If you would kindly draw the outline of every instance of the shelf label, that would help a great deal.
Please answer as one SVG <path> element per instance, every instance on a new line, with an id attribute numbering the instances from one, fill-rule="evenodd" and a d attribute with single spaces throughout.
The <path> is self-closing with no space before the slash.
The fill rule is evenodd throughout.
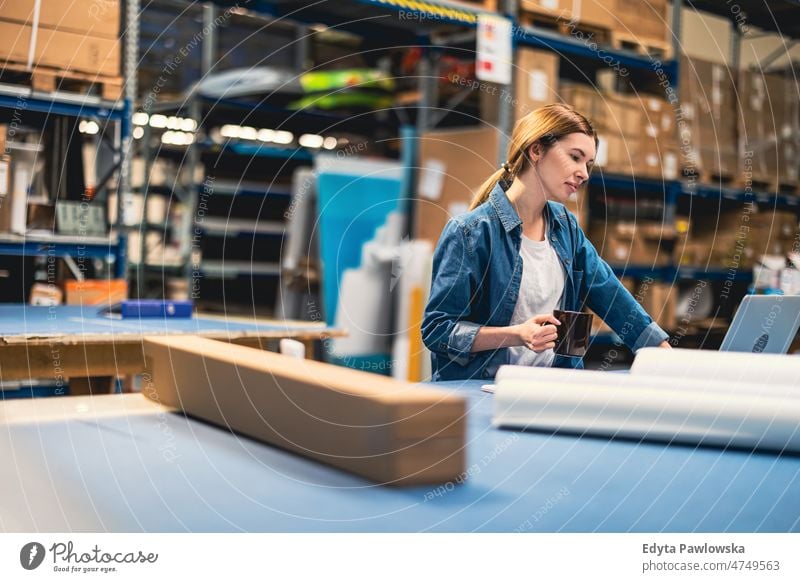
<path id="1" fill-rule="evenodd" d="M 476 72 L 477 80 L 507 85 L 511 83 L 512 75 L 512 25 L 510 20 L 496 15 L 479 15 L 478 20 Z"/>
<path id="2" fill-rule="evenodd" d="M 429 159 L 424 162 L 421 170 L 419 184 L 419 194 L 423 197 L 432 200 L 439 200 L 443 191 L 447 168 L 445 163 L 437 159 Z"/>

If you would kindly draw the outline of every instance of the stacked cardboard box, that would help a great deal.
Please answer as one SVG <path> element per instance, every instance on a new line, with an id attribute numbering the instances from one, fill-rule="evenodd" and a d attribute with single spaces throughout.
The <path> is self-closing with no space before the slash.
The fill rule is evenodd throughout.
<path id="1" fill-rule="evenodd" d="M 562 84 L 560 94 L 563 101 L 573 107 L 592 122 L 599 134 L 599 142 L 595 165 L 609 172 L 629 175 L 633 173 L 636 161 L 639 157 L 638 149 L 639 145 L 638 136 L 640 130 L 637 113 L 628 103 L 619 96 L 602 94 L 587 85 L 569 84 Z"/>
<path id="2" fill-rule="evenodd" d="M 614 265 L 645 266 L 651 267 L 666 266 L 672 264 L 672 254 L 678 234 L 674 226 L 651 222 L 606 221 L 608 222 L 591 222 L 589 237 L 602 257 L 608 262 Z"/>
<path id="3" fill-rule="evenodd" d="M 680 177 L 679 150 L 676 131 L 675 112 L 673 108 L 666 100 L 651 96 L 626 96 L 625 99 L 631 107 L 637 109 L 640 121 L 638 134 L 639 139 L 638 156 L 636 160 L 634 175 L 648 177 L 674 180 Z"/>
<path id="4" fill-rule="evenodd" d="M 556 53 L 522 48 L 517 51 L 515 58 L 515 85 L 513 94 L 508 93 L 503 87 L 493 84 L 487 84 L 480 90 L 481 116 L 485 123 L 498 124 L 500 107 L 510 103 L 514 112 L 514 119 L 518 120 L 525 115 L 540 107 L 558 101 L 559 58 Z"/>
<path id="5" fill-rule="evenodd" d="M 627 33 L 644 42 L 649 41 L 663 42 L 667 40 L 668 22 L 668 0 L 615 0 L 613 8 L 615 17 L 614 22 L 615 29 L 619 32 Z"/>
<path id="6" fill-rule="evenodd" d="M 608 172 L 637 176 L 672 179 L 679 178 L 679 163 L 674 110 L 665 100 L 652 96 L 637 96 L 601 93 L 586 85 L 564 85 L 561 89 L 561 98 L 591 120 L 599 134 L 599 143 L 596 165 Z"/>
<path id="7" fill-rule="evenodd" d="M 701 219 L 683 219 L 689 226 L 685 245 L 678 246 L 677 251 L 678 263 L 683 266 L 738 267 L 748 268 L 755 261 L 750 242 L 750 230 L 749 215 L 744 210 L 720 213 L 718 217 L 705 216 Z"/>
<path id="8" fill-rule="evenodd" d="M 743 181 L 763 182 L 775 186 L 797 184 L 799 167 L 797 160 L 800 142 L 800 101 L 798 97 L 798 87 L 795 81 L 781 76 L 743 70 L 739 72 L 738 91 L 741 114 L 737 116 L 739 124 L 738 130 L 741 155 L 740 162 Z"/>
<path id="9" fill-rule="evenodd" d="M 717 176 L 732 178 L 738 172 L 738 151 L 736 135 L 736 107 L 733 75 L 725 65 L 683 56 L 681 60 L 679 86 L 682 117 L 679 121 L 678 126 L 683 152 L 682 161 L 689 175 L 696 175 L 702 179 L 710 179 Z"/>
<path id="10" fill-rule="evenodd" d="M 753 214 L 750 219 L 750 245 L 756 260 L 763 255 L 778 255 L 785 256 L 792 252 L 797 252 L 800 245 L 800 231 L 798 231 L 798 216 L 792 211 L 767 211 Z"/>
<path id="11" fill-rule="evenodd" d="M 68 2 L 44 2 L 38 3 L 34 0 L 5 0 L 0 16 L 0 61 L 27 64 L 31 51 L 33 55 L 31 66 L 112 76 L 120 75 L 120 56 L 121 46 L 119 41 L 120 5 L 118 0 L 72 0 Z M 34 6 L 40 4 L 37 29 L 34 35 Z"/>
<path id="12" fill-rule="evenodd" d="M 613 29 L 615 21 L 613 7 L 608 7 L 608 0 L 522 0 L 519 5 L 521 13 L 528 13 L 547 16 L 567 22 L 571 21 L 606 29 Z"/>
<path id="13" fill-rule="evenodd" d="M 493 128 L 432 131 L 421 136 L 419 142 L 419 167 L 417 190 L 417 203 L 415 207 L 415 236 L 436 244 L 447 221 L 452 217 L 466 212 L 474 194 L 488 177 L 499 168 L 498 162 L 500 145 L 499 132 Z"/>
<path id="14" fill-rule="evenodd" d="M 499 168 L 498 160 L 500 143 L 498 131 L 492 128 L 432 131 L 421 136 L 419 150 L 420 167 L 417 186 L 417 203 L 415 207 L 415 237 L 436 244 L 446 223 L 450 218 L 466 212 L 474 195 L 489 176 Z M 585 228 L 588 215 L 585 189 L 581 189 L 564 204 L 569 211 L 576 215 L 580 227 Z"/>
<path id="15" fill-rule="evenodd" d="M 691 222 L 685 246 L 680 243 L 676 245 L 677 261 L 680 265 L 695 266 L 711 266 L 731 268 L 751 268 L 763 255 L 777 255 L 784 256 L 796 249 L 798 245 L 798 217 L 791 211 L 754 212 L 746 206 L 739 210 L 721 213 L 718 217 L 705 217 L 701 220 L 696 219 Z M 689 218 L 678 221 L 689 223 Z"/>

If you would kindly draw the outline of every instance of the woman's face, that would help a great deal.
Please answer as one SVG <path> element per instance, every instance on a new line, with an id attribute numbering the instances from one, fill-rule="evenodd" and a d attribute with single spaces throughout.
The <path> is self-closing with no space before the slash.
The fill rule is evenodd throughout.
<path id="1" fill-rule="evenodd" d="M 563 203 L 588 179 L 596 154 L 594 138 L 582 133 L 571 133 L 556 141 L 546 152 L 543 156 L 539 156 L 535 171 L 530 177 L 534 180 L 541 180 L 547 199 Z M 533 160 L 538 156 L 535 151 L 530 153 Z"/>

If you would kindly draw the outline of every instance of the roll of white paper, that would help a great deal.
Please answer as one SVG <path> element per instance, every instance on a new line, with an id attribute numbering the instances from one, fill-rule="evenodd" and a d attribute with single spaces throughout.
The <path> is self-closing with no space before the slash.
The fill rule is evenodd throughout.
<path id="1" fill-rule="evenodd" d="M 789 397 L 754 396 L 743 393 L 730 393 L 723 397 L 717 393 L 630 386 L 623 388 L 592 384 L 566 384 L 550 381 L 534 383 L 524 380 L 505 380 L 497 386 L 494 398 L 494 424 L 498 426 L 613 437 L 622 437 L 672 442 L 800 452 L 800 399 Z"/>
<path id="2" fill-rule="evenodd" d="M 559 390 L 561 386 L 576 385 L 636 390 L 641 388 L 685 391 L 695 393 L 715 393 L 723 397 L 728 394 L 747 394 L 753 396 L 766 396 L 780 398 L 789 398 L 800 395 L 800 391 L 795 387 L 783 384 L 753 383 L 749 381 L 721 380 L 710 380 L 699 378 L 676 378 L 651 374 L 615 373 L 574 369 L 552 368 L 541 368 L 525 366 L 502 366 L 497 373 L 495 381 L 496 385 L 504 385 L 508 382 L 517 382 L 533 387 L 548 385 L 554 390 Z M 654 351 L 667 352 L 670 350 L 656 349 Z"/>
<path id="3" fill-rule="evenodd" d="M 692 380 L 697 379 L 732 382 L 754 386 L 773 385 L 780 384 L 800 388 L 800 357 L 775 354 L 731 352 L 720 352 L 704 350 L 646 348 L 638 351 L 634 360 L 630 373 L 637 376 L 671 378 L 675 380 Z"/>

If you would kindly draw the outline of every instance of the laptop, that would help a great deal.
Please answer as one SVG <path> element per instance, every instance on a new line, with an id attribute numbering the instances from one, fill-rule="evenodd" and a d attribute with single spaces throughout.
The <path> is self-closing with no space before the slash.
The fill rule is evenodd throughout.
<path id="1" fill-rule="evenodd" d="M 772 295 L 747 295 L 743 300 L 738 309 L 720 348 L 721 351 L 782 354 L 786 354 L 800 326 L 800 296 Z"/>

